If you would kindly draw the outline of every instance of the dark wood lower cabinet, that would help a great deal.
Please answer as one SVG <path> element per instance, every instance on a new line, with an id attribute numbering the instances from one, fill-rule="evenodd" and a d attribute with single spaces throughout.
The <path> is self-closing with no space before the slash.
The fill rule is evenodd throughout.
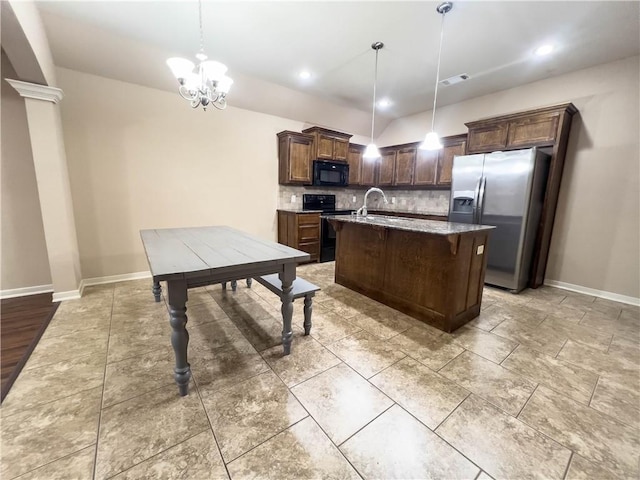
<path id="1" fill-rule="evenodd" d="M 479 315 L 486 267 L 486 253 L 490 229 L 449 235 L 445 235 L 416 232 L 348 222 L 332 221 L 337 233 L 335 276 L 336 282 L 405 313 L 449 333 Z"/>
<path id="2" fill-rule="evenodd" d="M 309 253 L 311 262 L 318 262 L 320 257 L 320 213 L 300 213 L 283 210 L 278 210 L 278 242 L 296 249 Z"/>

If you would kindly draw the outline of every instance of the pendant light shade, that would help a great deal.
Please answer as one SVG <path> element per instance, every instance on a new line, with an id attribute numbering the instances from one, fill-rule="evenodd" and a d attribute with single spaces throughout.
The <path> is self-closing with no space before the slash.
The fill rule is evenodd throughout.
<path id="1" fill-rule="evenodd" d="M 439 135 L 435 131 L 435 117 L 437 98 L 440 70 L 441 56 L 442 50 L 445 14 L 452 10 L 453 5 L 452 2 L 442 2 L 436 9 L 438 13 L 442 15 L 440 39 L 437 67 L 433 106 L 431 131 L 426 136 L 424 141 L 420 146 L 421 149 L 430 150 L 437 150 L 443 148 Z"/>
<path id="2" fill-rule="evenodd" d="M 368 144 L 363 154 L 364 159 L 365 158 L 374 159 L 380 157 L 380 153 L 378 147 L 373 143 L 369 143 L 371 144 Z"/>
<path id="3" fill-rule="evenodd" d="M 375 61 L 374 80 L 373 95 L 372 114 L 371 137 L 371 141 L 367 146 L 363 154 L 363 158 L 370 159 L 375 159 L 380 157 L 380 153 L 378 148 L 373 141 L 374 135 L 375 114 L 376 102 L 377 71 L 378 69 L 378 56 L 379 50 L 383 48 L 384 44 L 381 42 L 375 42 L 370 46 L 376 53 Z"/>

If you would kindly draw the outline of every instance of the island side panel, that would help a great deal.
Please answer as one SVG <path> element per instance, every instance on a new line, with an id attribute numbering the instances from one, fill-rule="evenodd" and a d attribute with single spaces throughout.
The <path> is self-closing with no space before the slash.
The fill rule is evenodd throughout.
<path id="1" fill-rule="evenodd" d="M 334 227 L 337 233 L 335 272 L 335 282 L 375 299 L 379 294 L 383 286 L 384 272 L 386 260 L 386 229 L 365 225 L 349 224 L 334 222 Z"/>
<path id="2" fill-rule="evenodd" d="M 452 314 L 452 306 L 450 300 L 451 269 L 454 258 L 450 250 L 450 245 L 446 237 L 422 233 L 390 229 L 388 233 L 386 246 L 387 252 L 387 262 L 383 287 L 386 303 L 410 315 L 420 319 L 442 330 L 446 329 L 447 320 Z"/>
<path id="3" fill-rule="evenodd" d="M 488 236 L 487 231 L 461 234 L 458 248 L 454 282 L 459 287 L 453 290 L 454 296 L 453 303 L 455 307 L 453 314 L 449 319 L 449 331 L 452 331 L 478 316 L 480 312 L 487 260 Z"/>
<path id="4" fill-rule="evenodd" d="M 487 232 L 470 232 L 457 235 L 453 238 L 421 232 L 415 232 L 351 223 L 335 222 L 337 227 L 336 282 L 410 315 L 444 331 L 450 332 L 479 315 L 486 262 Z M 484 245 L 484 253 L 477 255 L 478 245 Z"/>

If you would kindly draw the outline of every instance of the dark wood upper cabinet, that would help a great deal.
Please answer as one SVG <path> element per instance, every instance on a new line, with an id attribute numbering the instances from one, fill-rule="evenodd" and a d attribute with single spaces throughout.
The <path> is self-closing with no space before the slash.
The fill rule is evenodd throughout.
<path id="1" fill-rule="evenodd" d="M 457 135 L 443 138 L 443 148 L 439 151 L 437 163 L 437 177 L 436 184 L 439 186 L 451 186 L 453 161 L 455 156 L 465 155 L 466 151 L 466 143 L 467 135 Z"/>
<path id="2" fill-rule="evenodd" d="M 361 185 L 362 171 L 362 162 L 363 158 L 364 146 L 356 144 L 349 144 L 348 149 L 347 157 L 347 161 L 349 165 L 349 186 L 353 185 L 356 186 Z"/>
<path id="3" fill-rule="evenodd" d="M 301 131 L 312 136 L 314 140 L 311 151 L 311 160 L 319 159 L 324 160 L 328 160 L 347 161 L 348 155 L 349 140 L 352 135 L 323 128 L 319 127 L 311 127 Z"/>
<path id="4" fill-rule="evenodd" d="M 513 114 L 470 122 L 465 124 L 469 128 L 467 153 L 487 153 L 497 150 L 505 150 L 527 148 L 538 146 L 553 146 L 558 139 L 563 116 L 570 108 L 576 109 L 571 103 L 558 106 L 548 107 L 532 111 Z"/>
<path id="5" fill-rule="evenodd" d="M 311 150 L 314 140 L 313 136 L 307 134 L 289 131 L 284 131 L 277 134 L 278 138 L 279 178 L 279 184 L 312 184 L 311 156 Z"/>
<path id="6" fill-rule="evenodd" d="M 378 165 L 379 159 L 371 159 L 362 157 L 361 176 L 361 181 L 360 185 L 365 186 L 372 186 L 376 185 L 377 168 L 375 167 Z M 363 153 L 365 148 L 363 147 Z"/>
<path id="7" fill-rule="evenodd" d="M 412 145 L 398 147 L 397 149 L 395 161 L 393 185 L 406 186 L 412 185 L 416 160 L 417 144 L 410 144 Z"/>
<path id="8" fill-rule="evenodd" d="M 397 151 L 396 147 L 388 147 L 380 149 L 381 156 L 378 160 L 378 172 L 376 185 L 381 186 L 389 186 L 393 185 Z"/>
<path id="9" fill-rule="evenodd" d="M 417 148 L 416 161 L 414 179 L 413 185 L 418 186 L 426 186 L 435 185 L 436 181 L 436 176 L 438 161 L 438 150 L 425 150 Z"/>

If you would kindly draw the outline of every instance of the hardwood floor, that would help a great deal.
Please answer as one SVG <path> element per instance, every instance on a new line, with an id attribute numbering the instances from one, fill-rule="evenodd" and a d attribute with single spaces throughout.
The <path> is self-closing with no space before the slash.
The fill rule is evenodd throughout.
<path id="1" fill-rule="evenodd" d="M 54 314 L 59 304 L 52 302 L 52 293 L 47 293 L 2 300 L 0 304 L 0 352 L 1 374 L 1 399 L 3 400 L 41 337 Z"/>

